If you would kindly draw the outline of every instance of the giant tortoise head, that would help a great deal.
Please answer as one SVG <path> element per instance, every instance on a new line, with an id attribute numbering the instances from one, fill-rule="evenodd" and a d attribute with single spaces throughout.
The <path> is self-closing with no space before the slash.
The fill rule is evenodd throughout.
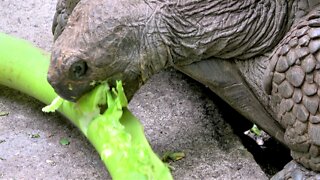
<path id="1" fill-rule="evenodd" d="M 143 24 L 133 24 L 133 19 L 137 19 L 139 15 L 130 9 L 134 4 L 127 3 L 127 6 L 122 6 L 119 8 L 121 1 L 82 1 L 72 12 L 67 24 L 63 28 L 63 32 L 55 29 L 60 28 L 61 24 L 65 24 L 64 19 L 61 20 L 61 16 L 65 16 L 65 14 L 58 14 L 55 19 L 54 28 L 55 37 L 59 36 L 54 43 L 48 75 L 48 80 L 56 92 L 62 97 L 71 101 L 75 101 L 82 95 L 90 90 L 102 81 L 107 81 L 111 84 L 115 84 L 115 80 L 122 80 L 129 100 L 138 88 L 142 84 L 141 73 L 143 66 L 139 60 L 141 56 L 147 56 L 143 52 L 141 41 L 142 28 Z"/>

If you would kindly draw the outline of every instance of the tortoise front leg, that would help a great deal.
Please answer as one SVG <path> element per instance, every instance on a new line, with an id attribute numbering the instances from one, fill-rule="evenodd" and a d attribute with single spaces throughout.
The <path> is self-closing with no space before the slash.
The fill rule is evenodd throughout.
<path id="1" fill-rule="evenodd" d="M 301 165 L 296 162 L 296 161 L 293 160 L 287 164 L 282 171 L 279 172 L 272 177 L 271 180 L 287 180 L 291 179 L 298 180 L 319 180 L 320 178 L 320 174 L 317 174 L 317 172 L 311 171 L 307 169 Z"/>
<path id="2" fill-rule="evenodd" d="M 204 60 L 190 64 L 190 65 L 174 67 L 196 80 L 207 86 L 215 93 L 220 97 L 241 114 L 264 130 L 275 138 L 280 142 L 284 144 L 285 143 L 283 138 L 284 134 L 284 130 L 278 122 L 274 120 L 252 91 L 245 80 L 237 69 L 236 63 L 230 61 L 215 59 L 211 59 L 207 60 Z"/>
<path id="3" fill-rule="evenodd" d="M 310 168 L 315 171 L 320 171 L 320 111 L 319 107 L 320 103 L 320 8 L 312 12 L 295 26 L 282 41 L 272 56 L 270 64 L 269 84 L 271 96 L 271 100 L 278 108 L 278 121 L 285 129 L 284 140 L 291 150 L 291 154 L 293 158 L 307 168 Z"/>

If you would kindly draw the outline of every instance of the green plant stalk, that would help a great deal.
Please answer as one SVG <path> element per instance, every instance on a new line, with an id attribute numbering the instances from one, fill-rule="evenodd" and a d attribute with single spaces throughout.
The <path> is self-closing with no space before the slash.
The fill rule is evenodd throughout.
<path id="1" fill-rule="evenodd" d="M 172 179 L 169 169 L 161 161 L 152 150 L 144 134 L 143 128 L 138 119 L 126 108 L 127 102 L 123 92 L 122 85 L 118 83 L 117 89 L 110 90 L 107 85 L 101 85 L 80 99 L 77 103 L 73 103 L 57 98 L 57 95 L 47 81 L 46 76 L 49 64 L 49 54 L 39 49 L 34 47 L 28 42 L 0 33 L 0 84 L 19 90 L 47 104 L 55 100 L 50 110 L 56 109 L 70 120 L 76 125 L 95 147 L 113 178 L 118 179 Z M 101 115 L 99 106 L 102 104 L 108 104 L 108 109 Z M 44 108 L 48 111 L 50 108 Z"/>
<path id="2" fill-rule="evenodd" d="M 49 54 L 45 52 L 40 49 L 34 47 L 26 41 L 20 40 L 16 38 L 11 37 L 0 32 L 0 84 L 19 90 L 47 104 L 48 104 L 57 96 L 54 91 L 48 83 L 46 83 L 46 73 L 48 69 L 49 65 Z"/>

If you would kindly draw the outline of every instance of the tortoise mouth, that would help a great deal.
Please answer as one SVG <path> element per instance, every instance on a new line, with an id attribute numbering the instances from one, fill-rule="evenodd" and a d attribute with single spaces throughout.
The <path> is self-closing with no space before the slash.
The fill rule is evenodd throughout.
<path id="1" fill-rule="evenodd" d="M 53 87 L 54 91 L 62 98 L 72 102 L 76 102 L 80 97 L 94 88 L 95 86 L 91 85 L 93 86 L 87 85 L 90 83 L 80 82 L 68 82 L 62 83 L 64 82 L 58 82 L 51 79 L 49 75 L 47 79 L 49 83 L 52 87 Z"/>
<path id="2" fill-rule="evenodd" d="M 88 92 L 95 87 L 84 88 L 75 90 L 70 91 L 72 90 L 70 90 L 65 88 L 61 88 L 57 87 L 58 88 L 54 88 L 55 92 L 61 97 L 64 99 L 69 100 L 67 101 L 75 102 L 79 99 L 80 99 L 82 95 L 86 94 Z"/>

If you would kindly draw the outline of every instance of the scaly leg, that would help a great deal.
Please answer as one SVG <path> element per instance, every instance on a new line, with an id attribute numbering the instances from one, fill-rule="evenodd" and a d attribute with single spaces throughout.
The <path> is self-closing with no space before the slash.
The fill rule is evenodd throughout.
<path id="1" fill-rule="evenodd" d="M 320 171 L 320 111 L 319 107 L 320 103 L 320 7 L 319 7 L 298 23 L 287 35 L 273 53 L 270 63 L 270 73 L 267 81 L 266 88 L 271 95 L 271 101 L 278 106 L 278 121 L 285 129 L 284 140 L 291 150 L 291 154 L 294 160 L 300 163 L 305 167 L 316 171 Z"/>

